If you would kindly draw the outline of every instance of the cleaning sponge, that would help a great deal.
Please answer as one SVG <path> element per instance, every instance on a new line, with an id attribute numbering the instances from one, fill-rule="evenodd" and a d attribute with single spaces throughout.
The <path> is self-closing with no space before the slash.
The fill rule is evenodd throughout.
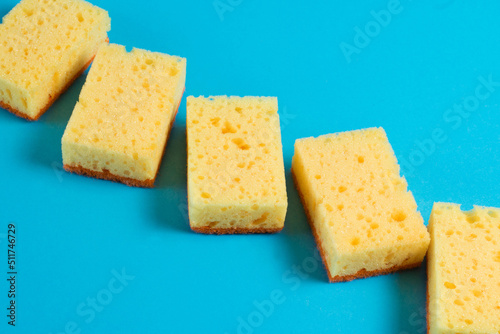
<path id="1" fill-rule="evenodd" d="M 428 255 L 428 322 L 430 334 L 447 333 L 473 333 L 496 334 L 500 332 L 500 209 L 475 206 L 473 210 L 464 212 L 460 210 L 460 205 L 448 203 L 435 203 L 432 210 L 429 223 L 431 242 Z"/>
<path id="2" fill-rule="evenodd" d="M 287 200 L 277 99 L 273 97 L 237 97 L 218 96 L 214 97 L 187 97 L 188 178 L 188 201 L 190 225 L 193 230 L 202 233 L 266 233 L 279 231 L 283 228 L 287 205 Z"/>
<path id="3" fill-rule="evenodd" d="M 62 139 L 62 148 L 64 168 L 70 171 L 90 176 L 122 182 L 134 186 L 152 187 L 157 173 L 169 132 L 174 120 L 184 88 L 186 72 L 186 59 L 174 56 L 137 49 L 127 52 L 123 46 L 112 44 L 101 47 L 93 64 Z"/>
<path id="4" fill-rule="evenodd" d="M 3 18 L 3 22 L 0 26 L 0 106 L 9 110 L 15 114 L 29 120 L 37 120 L 57 98 L 86 68 L 91 62 L 99 47 L 107 42 L 107 33 L 110 29 L 110 19 L 107 12 L 82 0 L 23 0 Z"/>
<path id="5" fill-rule="evenodd" d="M 330 281 L 343 281 L 386 273 L 419 265 L 425 255 L 429 242 L 429 236 L 411 192 L 407 191 L 407 183 L 399 174 L 399 167 L 384 130 L 380 128 L 369 129 L 326 135 L 315 138 L 298 139 L 295 144 L 295 152 L 292 162 L 292 169 L 295 180 L 329 275 Z"/>

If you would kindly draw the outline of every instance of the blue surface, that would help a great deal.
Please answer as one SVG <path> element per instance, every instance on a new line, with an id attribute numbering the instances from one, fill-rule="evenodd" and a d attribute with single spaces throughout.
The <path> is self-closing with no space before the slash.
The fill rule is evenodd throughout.
<path id="1" fill-rule="evenodd" d="M 289 172 L 295 138 L 375 126 L 384 127 L 426 222 L 434 201 L 453 201 L 468 209 L 474 204 L 500 207 L 499 186 L 500 148 L 500 84 L 485 87 L 484 80 L 500 81 L 500 3 L 446 0 L 366 1 L 348 3 L 250 0 L 226 0 L 214 1 L 119 1 L 93 0 L 95 4 L 108 10 L 112 19 L 111 42 L 188 57 L 186 95 L 263 95 L 279 97 L 289 207 L 284 230 L 277 235 L 227 236 L 208 236 L 191 233 L 186 214 L 185 99 L 181 105 L 154 189 L 136 189 L 119 184 L 72 175 L 62 171 L 60 140 L 86 76 L 81 76 L 38 122 L 29 123 L 2 110 L 0 114 L 0 297 L 0 333 L 384 333 L 413 334 L 425 332 L 425 268 L 340 284 L 327 284 L 327 275 L 315 256 L 316 247 Z M 6 235 L 9 221 L 17 226 L 17 328 L 7 326 Z M 391 19 L 377 30 L 371 11 L 392 9 Z M 13 0 L 1 0 L 0 15 L 5 15 L 17 2 Z M 367 26 L 372 37 L 368 40 L 355 35 Z M 470 113 L 459 115 L 454 107 L 466 103 Z"/>

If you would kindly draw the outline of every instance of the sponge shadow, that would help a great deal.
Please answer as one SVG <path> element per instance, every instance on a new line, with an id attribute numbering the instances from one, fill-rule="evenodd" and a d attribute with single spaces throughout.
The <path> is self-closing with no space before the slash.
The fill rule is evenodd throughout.
<path id="1" fill-rule="evenodd" d="M 397 280 L 399 291 L 399 306 L 398 329 L 398 334 L 420 334 L 425 333 L 427 329 L 426 314 L 426 282 L 427 280 L 425 259 L 421 266 L 415 269 L 408 270 L 397 273 Z"/>
<path id="2" fill-rule="evenodd" d="M 318 251 L 316 243 L 310 227 L 308 223 L 307 218 L 298 193 L 295 187 L 291 171 L 290 169 L 285 173 L 288 199 L 288 207 L 285 222 L 285 227 L 281 233 L 285 238 L 289 248 L 291 256 L 291 265 L 302 267 L 305 259 L 316 258 L 315 256 Z M 312 279 L 328 283 L 328 276 L 321 260 L 316 260 L 318 265 L 316 269 L 309 273 L 308 279 Z"/>
<path id="3" fill-rule="evenodd" d="M 1 18 L 8 14 L 14 6 L 14 5 L 12 6 L 0 5 L 0 18 Z"/>
<path id="4" fill-rule="evenodd" d="M 154 214 L 153 219 L 158 226 L 171 228 L 177 230 L 186 232 L 190 231 L 188 219 L 187 198 L 187 163 L 186 140 L 186 131 L 185 124 L 174 124 L 171 130 L 154 189 L 152 189 L 153 200 L 151 202 L 154 206 L 152 211 Z"/>
<path id="5" fill-rule="evenodd" d="M 64 94 L 62 94 L 38 121 L 41 125 L 28 155 L 30 162 L 48 167 L 54 169 L 58 169 L 62 168 L 61 139 L 72 112 L 78 100 L 81 89 L 85 82 L 87 75 L 84 74 L 77 78 Z"/>

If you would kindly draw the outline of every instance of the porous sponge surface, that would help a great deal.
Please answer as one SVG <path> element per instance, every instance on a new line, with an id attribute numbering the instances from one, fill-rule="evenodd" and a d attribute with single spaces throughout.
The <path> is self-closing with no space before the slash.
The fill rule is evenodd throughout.
<path id="1" fill-rule="evenodd" d="M 105 43 L 110 26 L 110 19 L 106 11 L 81 0 L 23 0 L 3 18 L 3 22 L 0 26 L 0 102 L 7 105 L 32 119 L 37 118 L 39 114 L 47 105 L 75 76 L 92 58 L 96 53 L 99 47 Z"/>
<path id="2" fill-rule="evenodd" d="M 112 44 L 101 47 L 95 59 L 62 139 L 63 163 L 69 166 L 78 166 L 98 172 L 106 170 L 115 175 L 141 181 L 154 179 L 159 166 L 170 127 L 183 92 L 186 72 L 186 59 L 174 56 L 137 49 L 127 52 L 123 46 Z"/>
<path id="3" fill-rule="evenodd" d="M 496 334 L 500 333 L 500 209 L 476 206 L 470 211 L 461 211 L 460 205 L 449 203 L 435 203 L 432 210 L 429 225 L 431 240 L 428 256 L 428 294 L 429 334 L 446 333 L 475 333 Z"/>
<path id="4" fill-rule="evenodd" d="M 407 189 L 407 183 L 399 174 L 399 166 L 384 130 L 380 128 L 365 129 L 296 140 L 292 166 L 296 182 L 321 244 L 323 255 L 331 277 L 352 275 L 362 270 L 370 271 L 387 269 L 396 266 L 407 266 L 421 262 L 428 248 L 429 236 L 412 194 Z"/>
<path id="5" fill-rule="evenodd" d="M 206 227 L 219 229 L 236 228 L 245 228 L 274 229 L 283 227 L 287 206 L 287 200 L 277 99 L 273 97 L 229 97 L 225 96 L 201 97 L 189 96 L 187 100 L 188 180 L 188 199 L 190 223 L 192 227 Z"/>

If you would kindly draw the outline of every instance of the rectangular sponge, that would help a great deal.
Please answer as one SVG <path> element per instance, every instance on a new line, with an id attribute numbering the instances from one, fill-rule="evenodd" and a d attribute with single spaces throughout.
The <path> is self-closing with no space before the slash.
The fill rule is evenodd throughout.
<path id="1" fill-rule="evenodd" d="M 500 334 L 500 209 L 475 206 L 473 210 L 464 212 L 460 210 L 460 205 L 448 203 L 435 203 L 432 210 L 429 223 L 429 229 L 431 236 L 431 242 L 428 254 L 428 334 L 463 334 L 467 333 L 486 334 Z"/>
<path id="2" fill-rule="evenodd" d="M 100 48 L 91 69 L 63 136 L 62 141 L 63 164 L 66 170 L 94 177 L 121 182 L 133 186 L 153 187 L 170 129 L 173 123 L 184 88 L 186 72 L 186 59 L 174 56 L 135 49 L 128 53 L 123 46 L 111 44 Z"/>
<path id="3" fill-rule="evenodd" d="M 188 185 L 188 202 L 190 226 L 195 232 L 224 234 L 241 233 L 266 233 L 277 232 L 283 229 L 287 206 L 287 200 L 277 99 L 273 97 L 232 97 L 222 96 L 197 98 L 190 96 L 187 100 Z"/>
<path id="4" fill-rule="evenodd" d="M 407 189 L 406 180 L 399 175 L 399 166 L 383 128 L 371 128 L 367 129 L 300 139 L 295 142 L 295 151 L 292 161 L 292 169 L 297 188 L 300 194 L 314 234 L 331 282 L 342 281 L 388 273 L 398 270 L 418 266 L 425 256 L 429 242 L 429 236 L 412 194 Z"/>
<path id="5" fill-rule="evenodd" d="M 110 29 L 110 19 L 107 12 L 82 0 L 23 0 L 3 18 L 3 22 L 0 26 L 0 106 L 21 117 L 31 120 L 37 120 L 67 87 L 88 67 L 99 47 L 107 42 L 107 33 Z"/>

